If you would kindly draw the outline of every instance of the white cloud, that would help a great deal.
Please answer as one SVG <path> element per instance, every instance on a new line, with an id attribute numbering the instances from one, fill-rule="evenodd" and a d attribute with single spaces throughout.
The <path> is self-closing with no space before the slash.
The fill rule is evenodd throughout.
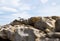
<path id="1" fill-rule="evenodd" d="M 6 6 L 17 7 L 21 4 L 18 3 L 22 0 L 0 0 L 0 5 L 3 6 L 1 5 L 5 6 L 6 4 Z"/>
<path id="2" fill-rule="evenodd" d="M 6 13 L 9 14 L 9 15 L 4 16 L 6 15 L 0 16 L 0 18 L 2 18 L 4 20 L 8 19 L 7 23 L 9 20 L 10 22 L 14 20 L 16 18 L 21 17 L 26 19 L 32 16 L 29 14 L 28 14 L 27 10 L 30 10 L 35 8 L 35 7 L 25 3 L 21 2 L 21 0 L 0 0 L 0 7 L 1 5 L 0 10 L 4 12 L 6 11 L 7 12 L 17 12 L 14 14 Z M 1 11 L 0 14 L 2 13 Z M 22 11 L 22 12 L 21 13 L 21 11 Z"/>
<path id="3" fill-rule="evenodd" d="M 30 6 L 26 4 L 21 4 L 19 9 L 24 11 L 25 10 L 31 10 L 31 6 Z"/>
<path id="4" fill-rule="evenodd" d="M 56 9 L 54 8 L 45 8 L 40 11 L 42 13 L 49 13 L 56 12 Z"/>
<path id="5" fill-rule="evenodd" d="M 39 13 L 41 13 L 37 15 L 41 15 L 40 14 L 43 16 L 44 15 L 48 16 L 47 15 L 49 16 L 54 15 L 60 15 L 60 6 L 55 6 L 57 7 L 47 7 L 42 9 L 37 12 Z"/>
<path id="6" fill-rule="evenodd" d="M 3 6 L 4 7 L 0 7 L 0 10 L 6 11 L 17 12 L 19 12 L 14 8 Z"/>
<path id="7" fill-rule="evenodd" d="M 19 6 L 20 4 L 18 3 L 22 0 L 10 0 L 12 5 L 15 6 Z"/>
<path id="8" fill-rule="evenodd" d="M 31 10 L 33 8 L 31 6 L 22 2 L 20 1 L 22 0 L 1 0 L 0 4 L 2 5 L 0 6 L 7 6 L 2 8 L 12 7 L 17 8 L 23 11 L 26 10 Z M 14 11 L 15 11 L 15 10 L 14 9 Z"/>
<path id="9" fill-rule="evenodd" d="M 47 3 L 49 1 L 47 0 L 39 0 L 43 3 Z"/>
<path id="10" fill-rule="evenodd" d="M 19 17 L 26 19 L 32 16 L 30 15 L 26 12 L 22 12 L 20 13 L 12 14 L 12 16 L 16 18 Z"/>

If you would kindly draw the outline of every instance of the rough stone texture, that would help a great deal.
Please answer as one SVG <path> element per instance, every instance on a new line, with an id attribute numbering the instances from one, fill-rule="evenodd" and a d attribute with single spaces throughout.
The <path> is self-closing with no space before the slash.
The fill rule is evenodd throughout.
<path id="1" fill-rule="evenodd" d="M 35 23 L 34 27 L 40 30 L 50 32 L 54 30 L 55 26 L 55 20 L 54 20 L 50 18 L 45 18 L 47 19 L 43 18 L 42 17 L 42 21 L 39 21 Z M 47 31 L 47 29 L 48 29 L 48 30 Z"/>
<path id="2" fill-rule="evenodd" d="M 0 40 L 3 41 L 4 39 L 7 39 L 6 41 L 8 40 L 8 41 L 42 41 L 42 39 L 46 39 L 46 41 L 50 38 L 60 38 L 60 17 L 57 16 L 51 16 L 51 17 L 32 17 L 28 19 L 23 19 L 23 18 L 19 19 L 19 20 L 16 19 L 16 20 L 13 21 L 13 22 L 10 23 L 10 24 L 6 24 L 6 25 L 0 26 L 0 36 L 1 38 L 0 39 L 3 39 L 3 40 Z M 9 39 L 9 40 L 8 40 Z"/>
<path id="3" fill-rule="evenodd" d="M 60 38 L 60 32 L 52 32 L 47 34 L 50 35 L 47 37 L 52 38 Z"/>
<path id="4" fill-rule="evenodd" d="M 60 16 L 52 16 L 51 18 L 55 20 L 60 19 Z"/>
<path id="5" fill-rule="evenodd" d="M 60 32 L 60 19 L 57 19 L 55 23 L 55 28 L 56 26 L 55 30 L 56 32 Z"/>
<path id="6" fill-rule="evenodd" d="M 5 39 L 6 38 L 10 39 L 11 41 L 35 41 L 35 39 L 38 37 L 36 35 L 38 31 L 37 32 L 35 32 L 36 30 L 35 28 L 32 27 L 32 26 L 27 27 L 27 26 L 24 25 L 15 25 L 15 26 L 11 26 L 9 25 L 9 27 L 6 26 L 7 27 L 3 29 L 0 36 L 1 37 Z M 34 32 L 35 32 L 35 33 Z M 36 33 L 36 34 L 35 33 Z M 6 36 L 5 36 L 6 35 Z"/>
<path id="7" fill-rule="evenodd" d="M 28 24 L 34 26 L 34 24 L 38 21 L 40 21 L 42 17 L 32 17 L 28 19 Z"/>
<path id="8" fill-rule="evenodd" d="M 16 25 L 20 25 L 21 23 L 21 21 L 15 19 L 14 21 L 9 24 L 13 26 Z"/>

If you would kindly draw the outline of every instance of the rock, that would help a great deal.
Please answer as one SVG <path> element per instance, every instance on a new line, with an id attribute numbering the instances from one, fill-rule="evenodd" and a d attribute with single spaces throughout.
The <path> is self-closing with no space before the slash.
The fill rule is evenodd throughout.
<path id="1" fill-rule="evenodd" d="M 60 32 L 51 32 L 53 33 L 48 33 L 50 39 L 51 38 L 60 38 Z"/>
<path id="2" fill-rule="evenodd" d="M 55 30 L 56 32 L 60 32 L 60 19 L 57 19 L 55 23 Z"/>
<path id="3" fill-rule="evenodd" d="M 20 25 L 14 25 L 16 26 L 11 26 L 7 27 L 2 30 L 1 29 L 0 36 L 1 37 L 7 39 L 7 38 L 12 41 L 35 41 L 36 35 L 35 37 L 34 30 L 27 27 L 28 26 Z M 30 27 L 30 26 L 29 25 L 29 27 Z"/>
<path id="4" fill-rule="evenodd" d="M 36 22 L 41 20 L 41 17 L 32 17 L 28 19 L 28 24 L 32 26 L 34 26 L 34 25 Z"/>
<path id="5" fill-rule="evenodd" d="M 49 29 L 44 30 L 48 33 L 50 33 L 52 31 Z"/>
<path id="6" fill-rule="evenodd" d="M 51 18 L 55 20 L 60 19 L 60 16 L 51 16 Z"/>
<path id="7" fill-rule="evenodd" d="M 40 39 L 52 38 L 60 38 L 60 33 L 56 33 L 59 32 L 60 32 L 60 17 L 56 16 L 47 17 L 49 16 L 45 17 L 32 17 L 28 19 L 25 19 L 21 18 L 17 20 L 17 19 L 10 23 L 11 24 L 5 24 L 7 25 L 0 26 L 0 37 L 3 39 L 5 39 L 13 41 L 42 41 Z M 48 40 L 49 39 L 47 39 L 47 40 Z"/>
<path id="8" fill-rule="evenodd" d="M 12 41 L 8 39 L 4 39 L 0 37 L 0 41 Z"/>
<path id="9" fill-rule="evenodd" d="M 21 23 L 22 22 L 18 20 L 15 20 L 9 24 L 13 26 L 16 25 L 20 25 Z"/>
<path id="10" fill-rule="evenodd" d="M 41 30 L 45 30 L 46 29 L 45 25 L 47 24 L 43 21 L 39 21 L 35 23 L 34 26 L 35 28 Z"/>
<path id="11" fill-rule="evenodd" d="M 42 20 L 35 23 L 34 26 L 36 28 L 40 30 L 45 31 L 47 28 L 48 30 L 49 28 L 50 32 L 54 30 L 55 28 L 55 20 L 51 19 L 52 18 L 49 19 L 45 18 L 47 19 L 43 18 L 42 19 Z"/>
<path id="12" fill-rule="evenodd" d="M 52 36 L 55 38 L 60 38 L 60 32 L 55 32 L 55 34 L 54 32 Z"/>
<path id="13" fill-rule="evenodd" d="M 5 27 L 2 31 L 1 29 L 0 36 L 1 37 L 4 39 L 8 39 L 12 41 L 36 41 L 36 39 L 41 37 L 45 37 L 45 36 L 44 32 L 41 31 L 31 26 L 27 25 L 23 25 L 25 24 L 21 25 L 17 25 L 11 26 L 12 25 L 6 26 Z"/>
<path id="14" fill-rule="evenodd" d="M 31 26 L 20 26 L 20 27 L 18 27 L 19 29 L 16 29 L 16 31 L 15 32 L 17 32 L 15 33 L 15 38 L 14 38 L 14 41 L 16 41 L 20 39 L 20 41 L 24 40 L 23 41 L 35 41 L 37 38 L 40 38 L 40 37 L 45 37 L 45 34 L 43 32 L 40 32 L 41 31 Z M 17 37 L 19 38 L 17 39 Z M 17 34 L 16 33 L 17 33 Z M 21 39 L 20 38 L 21 38 Z"/>
<path id="15" fill-rule="evenodd" d="M 12 23 L 11 21 L 10 25 L 14 26 L 15 25 L 19 25 L 23 24 L 28 25 L 28 20 L 26 19 L 20 18 L 22 19 L 17 20 L 16 18 Z"/>
<path id="16" fill-rule="evenodd" d="M 26 20 L 28 19 L 24 20 L 23 19 L 22 24 L 28 25 L 28 20 Z"/>

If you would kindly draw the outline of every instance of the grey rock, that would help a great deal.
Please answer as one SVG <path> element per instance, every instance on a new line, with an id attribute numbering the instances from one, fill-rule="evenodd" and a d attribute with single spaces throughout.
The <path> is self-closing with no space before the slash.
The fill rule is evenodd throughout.
<path id="1" fill-rule="evenodd" d="M 49 19 L 45 18 L 42 18 L 42 20 L 35 23 L 34 26 L 34 27 L 43 31 L 46 31 L 44 30 L 49 29 L 50 31 L 50 32 L 54 30 L 55 28 L 55 20 L 50 18 Z"/>
<path id="2" fill-rule="evenodd" d="M 50 32 L 52 33 L 48 33 L 50 39 L 51 38 L 60 38 L 60 32 Z"/>
<path id="3" fill-rule="evenodd" d="M 32 17 L 28 19 L 28 24 L 32 26 L 34 26 L 34 25 L 36 22 L 41 20 L 41 17 Z"/>
<path id="4" fill-rule="evenodd" d="M 8 39 L 12 41 L 42 41 L 39 39 L 51 38 L 60 38 L 60 32 L 59 34 L 60 30 L 60 17 L 54 16 L 50 16 L 52 17 L 32 17 L 28 19 L 26 19 L 26 20 L 22 18 L 18 20 L 15 20 L 9 24 L 3 25 L 5 26 L 0 26 L 0 37 L 4 39 Z M 48 40 L 49 39 L 47 39 L 47 40 Z"/>
<path id="5" fill-rule="evenodd" d="M 55 20 L 60 19 L 60 16 L 51 16 L 51 18 Z"/>
<path id="6" fill-rule="evenodd" d="M 60 19 L 58 19 L 57 21 L 56 19 L 55 26 L 55 30 L 56 32 L 60 32 Z"/>

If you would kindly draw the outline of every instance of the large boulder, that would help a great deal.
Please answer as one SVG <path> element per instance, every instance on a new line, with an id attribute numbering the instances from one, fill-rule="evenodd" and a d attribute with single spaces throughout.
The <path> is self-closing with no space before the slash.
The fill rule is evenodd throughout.
<path id="1" fill-rule="evenodd" d="M 55 20 L 60 19 L 60 16 L 51 16 L 51 18 Z"/>
<path id="2" fill-rule="evenodd" d="M 60 30 L 60 25 L 59 20 L 60 22 L 60 16 L 52 16 L 50 17 L 56 21 L 55 24 L 55 30 L 56 32 L 60 32 L 59 28 Z"/>
<path id="3" fill-rule="evenodd" d="M 36 22 L 41 20 L 41 17 L 32 17 L 28 19 L 28 24 L 34 26 L 34 25 Z"/>
<path id="4" fill-rule="evenodd" d="M 60 38 L 60 32 L 50 32 L 52 33 L 48 33 L 50 39 L 51 38 Z"/>
<path id="5" fill-rule="evenodd" d="M 41 31 L 31 26 L 27 25 L 15 25 L 13 26 L 9 25 L 7 26 L 6 24 L 4 28 L 4 25 L 0 31 L 0 37 L 4 39 L 8 39 L 12 41 L 34 41 L 38 38 L 45 36 L 45 34 L 44 34 L 41 32 L 39 32 Z"/>
<path id="6" fill-rule="evenodd" d="M 20 18 L 22 19 L 17 20 L 19 19 L 16 19 L 12 22 L 9 24 L 13 26 L 15 25 L 19 25 L 23 24 L 28 25 L 28 20 L 26 19 Z"/>
<path id="7" fill-rule="evenodd" d="M 53 31 L 55 28 L 55 20 L 51 18 L 42 18 L 42 20 L 35 23 L 34 26 L 36 28 L 40 30 L 46 31 L 45 30 L 49 31 L 50 30 L 51 31 Z M 50 29 L 48 30 L 46 29 Z"/>
<path id="8" fill-rule="evenodd" d="M 15 34 L 15 36 L 14 41 L 19 41 L 17 40 L 22 41 L 36 41 L 36 39 L 43 37 L 45 37 L 45 34 L 39 30 L 31 26 L 27 26 L 21 25 L 23 26 L 18 26 L 18 29 L 16 29 Z M 18 36 L 18 40 L 17 38 Z"/>
<path id="9" fill-rule="evenodd" d="M 55 30 L 56 32 L 60 32 L 60 19 L 58 19 L 57 21 L 56 19 L 55 26 Z"/>
<path id="10" fill-rule="evenodd" d="M 34 34 L 32 29 L 30 29 L 26 26 L 22 25 L 23 26 L 18 26 L 18 29 L 15 30 L 15 34 L 14 41 L 35 41 L 36 36 Z"/>
<path id="11" fill-rule="evenodd" d="M 60 33 L 56 33 L 54 32 L 54 29 L 56 32 L 60 32 L 60 20 L 59 17 L 53 16 L 52 17 L 31 17 L 32 18 L 26 19 L 26 20 L 24 19 L 15 20 L 9 24 L 7 24 L 3 26 L 0 26 L 0 37 L 4 39 L 8 39 L 12 41 L 40 41 L 40 39 L 42 39 L 42 38 L 45 39 L 46 38 L 52 37 L 52 38 L 55 37 L 55 38 L 57 37 L 60 38 Z M 52 36 L 54 36 L 52 37 Z"/>

